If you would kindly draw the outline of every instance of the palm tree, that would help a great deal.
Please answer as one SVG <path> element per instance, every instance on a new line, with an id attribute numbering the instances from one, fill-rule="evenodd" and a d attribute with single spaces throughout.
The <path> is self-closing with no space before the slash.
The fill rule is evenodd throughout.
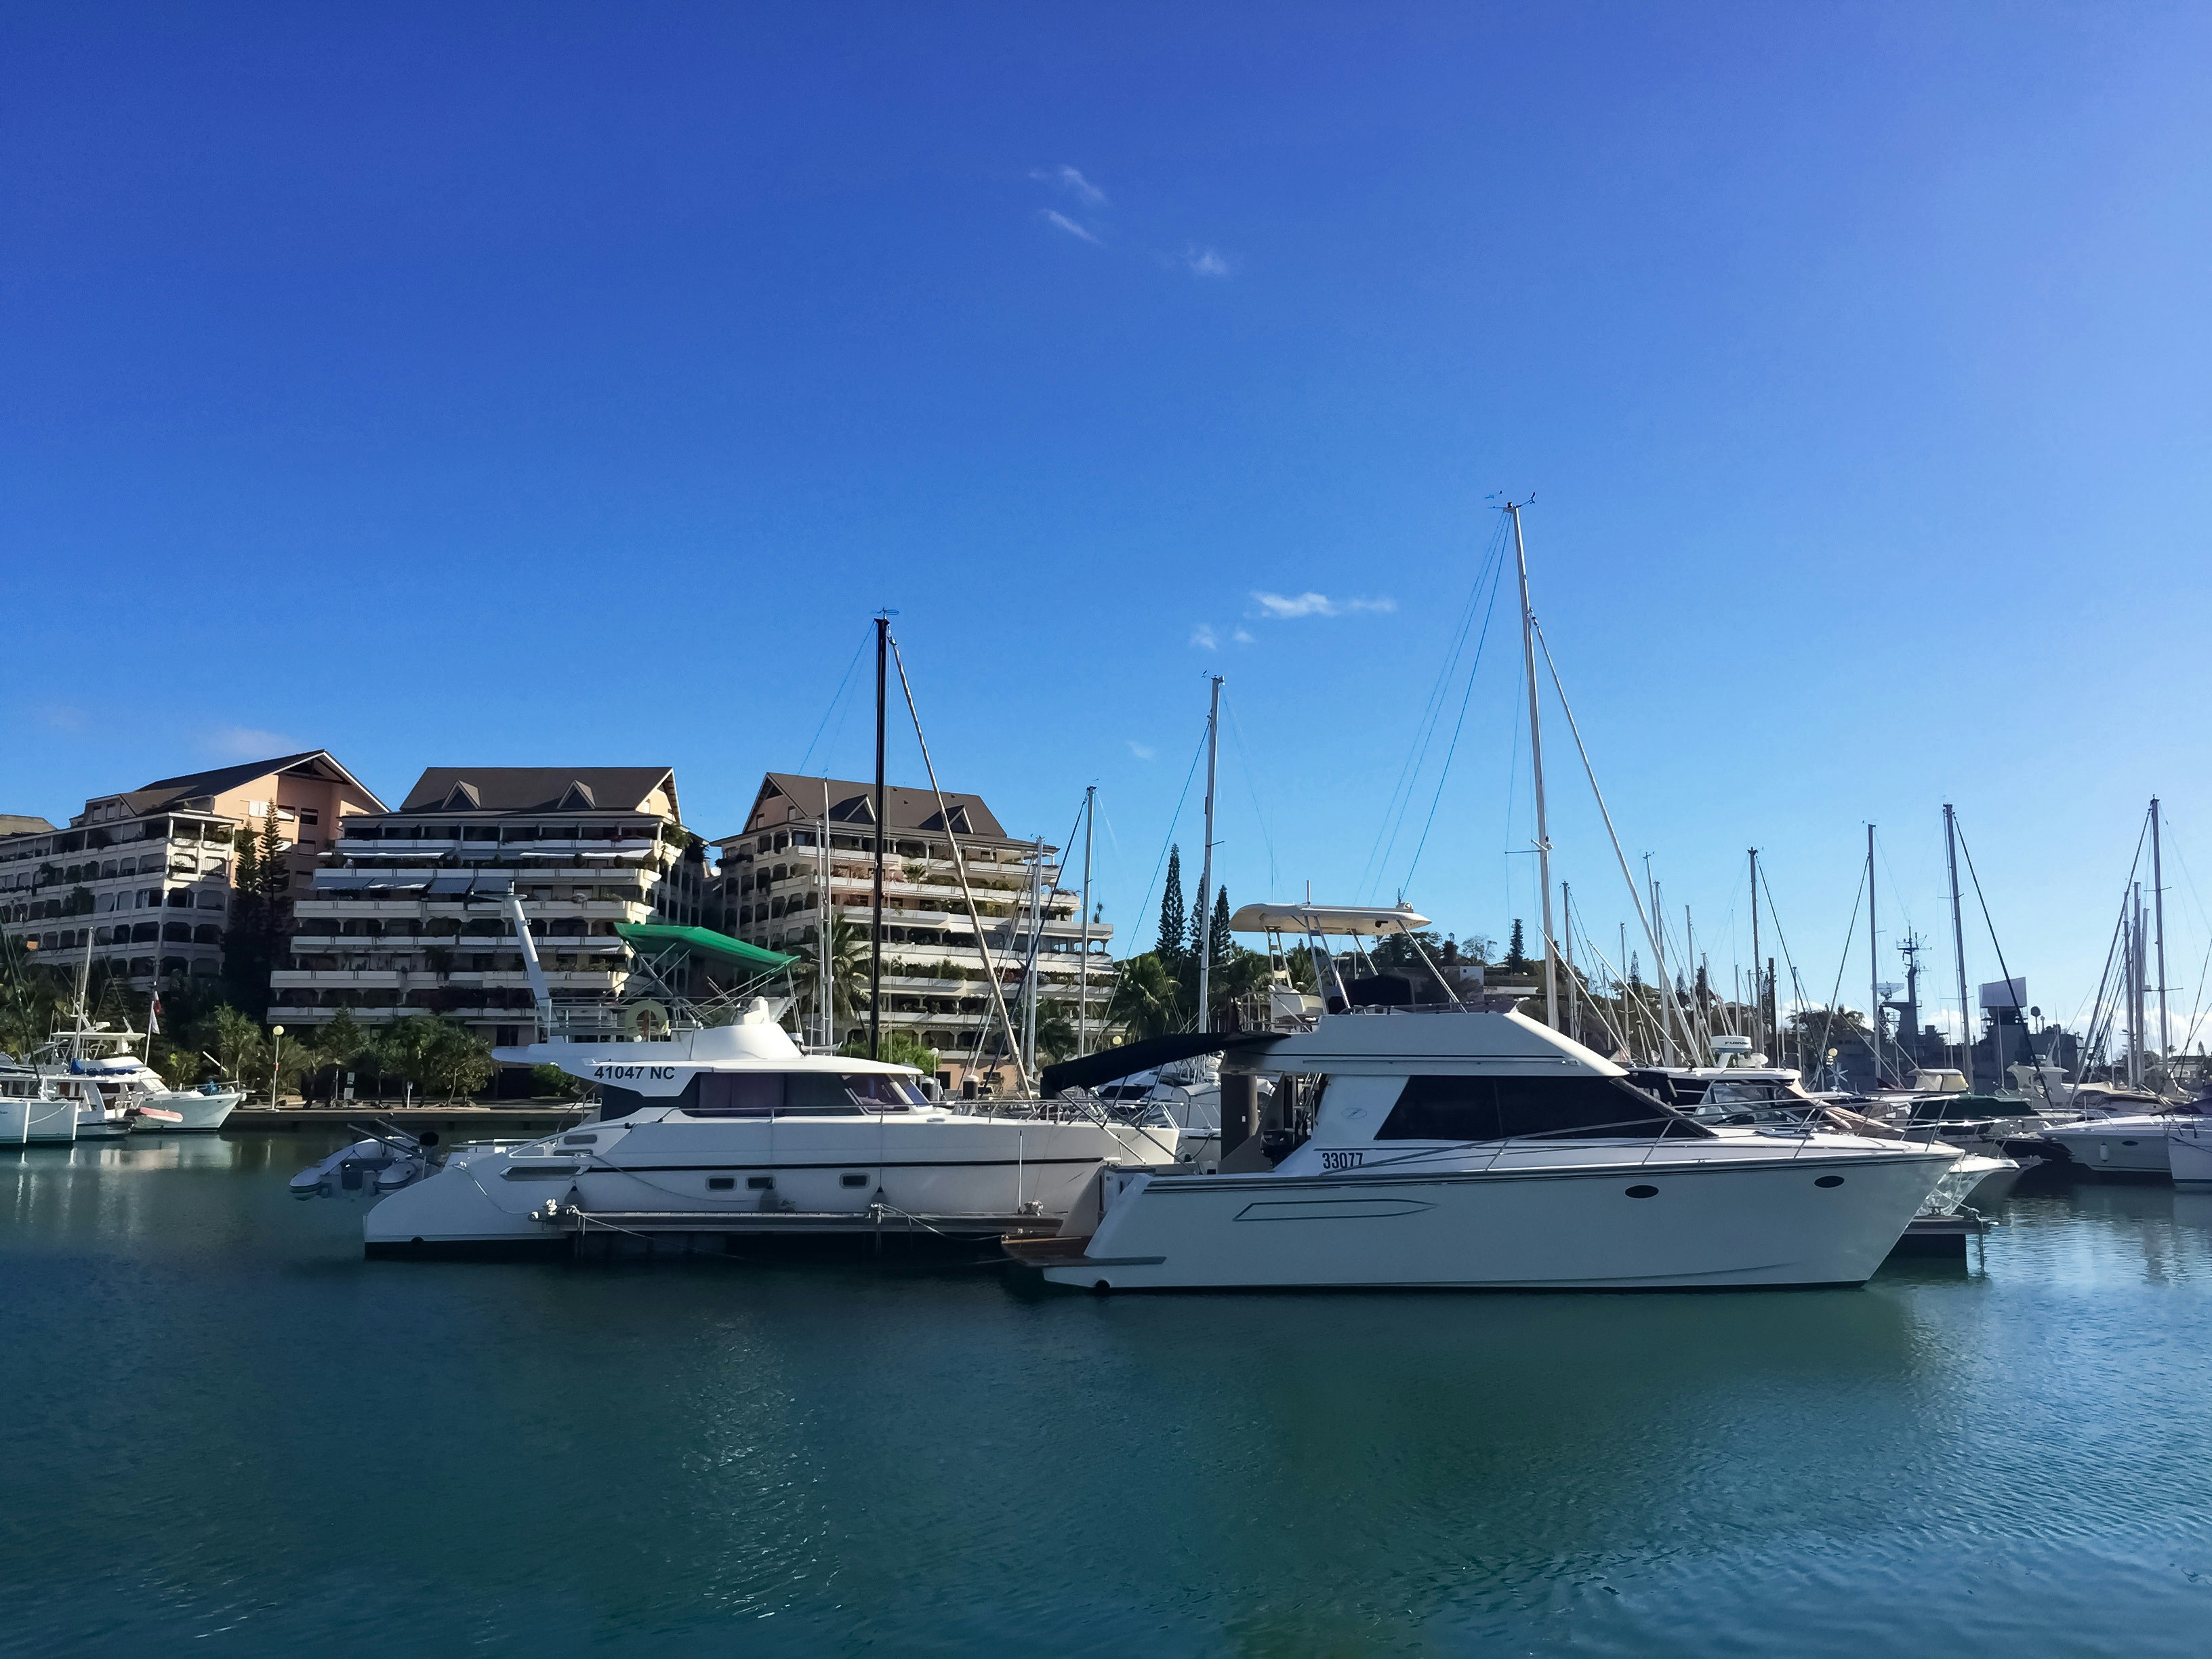
<path id="1" fill-rule="evenodd" d="M 834 915 L 829 921 L 829 960 L 831 976 L 831 1012 L 833 1023 L 840 1026 L 856 1012 L 855 991 L 866 981 L 869 963 L 869 944 L 863 929 L 855 923 Z M 819 932 L 811 927 L 803 936 L 794 953 L 801 957 L 805 969 L 797 971 L 803 983 L 816 981 L 820 970 Z M 818 990 L 818 983 L 809 988 Z"/>
<path id="2" fill-rule="evenodd" d="M 1147 954 L 1123 961 L 1109 1005 L 1108 1019 L 1126 1028 L 1139 1038 L 1165 1035 L 1180 1028 L 1182 1022 L 1181 1001 L 1173 976 L 1156 955 Z"/>

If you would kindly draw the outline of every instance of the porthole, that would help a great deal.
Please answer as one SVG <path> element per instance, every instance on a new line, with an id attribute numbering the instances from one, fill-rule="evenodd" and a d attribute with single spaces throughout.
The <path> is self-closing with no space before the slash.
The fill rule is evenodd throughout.
<path id="1" fill-rule="evenodd" d="M 2124 1147 L 2135 1147 L 2139 1144 L 2136 1139 L 2123 1139 L 2120 1144 Z"/>
<path id="2" fill-rule="evenodd" d="M 1844 1184 L 1844 1176 L 1831 1174 L 1816 1178 L 1814 1184 L 1819 1187 L 1826 1188 L 1833 1188 Z"/>
<path id="3" fill-rule="evenodd" d="M 841 1176 L 841 1186 L 848 1188 L 858 1188 L 866 1187 L 868 1183 L 869 1178 L 866 1174 L 855 1173 L 847 1173 Z"/>
<path id="4" fill-rule="evenodd" d="M 1628 1187 L 1626 1190 L 1626 1195 L 1633 1199 L 1648 1199 L 1657 1195 L 1658 1188 L 1655 1186 L 1648 1184 L 1638 1184 Z"/>
<path id="5" fill-rule="evenodd" d="M 709 1190 L 732 1190 L 734 1186 L 734 1178 L 728 1176 L 709 1176 L 707 1181 L 707 1186 Z"/>
<path id="6" fill-rule="evenodd" d="M 775 1185 L 773 1176 L 748 1176 L 746 1184 L 750 1190 L 772 1190 Z"/>

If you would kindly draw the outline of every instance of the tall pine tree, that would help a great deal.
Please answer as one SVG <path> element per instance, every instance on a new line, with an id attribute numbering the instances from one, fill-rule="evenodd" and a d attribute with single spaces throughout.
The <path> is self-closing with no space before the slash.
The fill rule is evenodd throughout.
<path id="1" fill-rule="evenodd" d="M 1229 953 L 1231 912 L 1224 884 L 1218 890 L 1213 913 L 1209 947 L 1212 963 L 1217 971 L 1225 965 Z"/>
<path id="2" fill-rule="evenodd" d="M 1163 963 L 1171 968 L 1182 959 L 1185 950 L 1185 915 L 1178 847 L 1171 847 L 1161 907 L 1158 939 L 1153 951 Z"/>
<path id="3" fill-rule="evenodd" d="M 1524 953 L 1524 939 L 1522 921 L 1516 917 L 1512 924 L 1507 953 L 1502 966 L 1508 971 L 1516 973 L 1526 971 L 1531 964 Z"/>

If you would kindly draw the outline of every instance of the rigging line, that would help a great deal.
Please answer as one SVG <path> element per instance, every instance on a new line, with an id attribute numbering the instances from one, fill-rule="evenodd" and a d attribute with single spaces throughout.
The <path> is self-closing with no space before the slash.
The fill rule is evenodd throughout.
<path id="1" fill-rule="evenodd" d="M 838 708 L 852 676 L 872 634 L 872 629 L 862 635 L 814 734 L 801 757 L 799 770 L 804 774 L 831 715 Z"/>
<path id="2" fill-rule="evenodd" d="M 2123 883 L 2119 915 L 2108 951 L 2106 968 L 2098 984 L 2092 1029 L 2099 1033 L 2099 1044 L 2108 1036 L 2111 1020 L 2118 1015 L 2122 993 L 2117 982 L 2114 986 L 2113 1008 L 2108 1015 L 2104 1006 L 2106 981 L 2111 978 L 2121 935 L 2130 913 L 2130 891 L 2139 870 L 2148 833 L 2148 818 L 2146 813 L 2127 877 Z"/>
<path id="3" fill-rule="evenodd" d="M 1256 791 L 1256 775 L 1233 707 L 1225 694 L 1222 702 L 1228 713 L 1231 734 L 1245 773 L 1245 778 L 1255 811 L 1255 817 L 1268 857 L 1269 896 L 1274 896 L 1278 878 L 1276 854 L 1270 825 Z"/>
<path id="4" fill-rule="evenodd" d="M 1594 767 L 1580 734 L 1543 630 L 1533 617 L 1529 619 L 1531 630 L 1543 653 L 1560 708 L 1573 738 L 1623 877 L 1648 943 L 1653 939 L 1651 920 L 1645 913 L 1642 897 L 1634 882 L 1601 792 L 1595 779 Z"/>
<path id="5" fill-rule="evenodd" d="M 1826 1010 L 1821 1037 L 1817 1051 L 1818 1063 L 1825 1066 L 1828 1052 L 1828 1041 L 1832 1033 L 1842 978 L 1849 965 L 1858 907 L 1864 897 L 1869 872 L 1862 863 L 1851 914 L 1849 921 L 1838 972 Z M 1879 1086 L 1878 1065 L 1875 1083 Z"/>
<path id="6" fill-rule="evenodd" d="M 1165 836 L 1150 882 L 1135 915 L 1134 925 L 1141 927 L 1143 918 L 1151 907 L 1153 888 L 1158 884 L 1199 762 L 1205 753 L 1206 738 L 1202 731 Z"/>
<path id="7" fill-rule="evenodd" d="M 2130 907 L 2130 899 L 2127 890 L 2124 889 L 2120 908 L 2108 945 L 2107 957 L 2095 990 L 2089 1019 L 2085 1030 L 2082 1048 L 2084 1067 L 2090 1054 L 2101 1051 L 2104 1030 L 2107 1024 L 2105 1000 L 2106 988 L 2112 978 L 2121 938 L 2126 925 Z"/>
<path id="8" fill-rule="evenodd" d="M 997 1013 L 1015 1049 L 1015 1068 L 1020 1086 L 1026 1091 L 1032 1081 L 1022 1060 L 1003 995 L 1003 990 L 971 891 L 959 841 L 936 779 L 933 763 L 921 725 L 916 704 L 896 640 L 888 639 L 917 739 L 918 747 L 946 836 L 970 925 L 975 933 L 978 951 L 982 957 Z M 880 1012 L 872 1007 L 872 1016 Z"/>
<path id="9" fill-rule="evenodd" d="M 1492 583 L 1490 602 L 1484 610 L 1481 629 L 1468 672 L 1467 684 L 1423 829 L 1400 889 L 1401 894 L 1410 888 L 1432 828 L 1455 755 L 1486 647 L 1488 628 L 1495 611 L 1495 602 L 1500 581 Z M 1502 579 L 1503 563 L 1500 560 L 1497 568 Z"/>
<path id="10" fill-rule="evenodd" d="M 1766 892 L 1769 906 L 1769 913 L 1785 964 L 1789 965 L 1797 1000 L 1801 1006 L 1803 1001 L 1802 978 L 1790 951 L 1779 920 L 1779 908 L 1774 899 L 1765 870 L 1762 866 L 1759 874 L 1760 886 Z M 1778 1005 L 1778 987 L 1775 994 Z"/>
<path id="11" fill-rule="evenodd" d="M 1451 745 L 1438 780 L 1437 794 L 1440 797 L 1479 669 L 1503 576 L 1506 526 L 1502 518 L 1490 553 L 1478 574 L 1453 652 L 1437 688 L 1442 696 L 1448 696 L 1449 682 L 1455 676 L 1479 602 L 1481 613 L 1481 626 L 1468 673 L 1467 690 L 1463 693 Z M 1379 881 L 1384 875 L 1412 805 L 1418 778 L 1445 703 L 1439 700 L 1419 744 L 1413 768 L 1406 778 L 1403 797 L 1396 805 L 1396 815 L 1387 838 L 1373 861 L 1374 874 Z M 1435 817 L 1436 805 L 1433 799 L 1427 823 L 1424 829 L 1424 839 Z M 1484 581 L 1488 581 L 1488 598 L 1483 599 Z"/>
<path id="12" fill-rule="evenodd" d="M 1378 834 L 1362 869 L 1356 891 L 1372 893 L 1367 884 L 1384 869 L 1411 803 L 1415 781 L 1442 712 L 1486 579 L 1490 576 L 1492 565 L 1502 558 L 1505 526 L 1502 519 L 1482 564 L 1479 566 L 1453 632 L 1450 646 L 1426 699 L 1406 758 L 1385 808 Z"/>
<path id="13" fill-rule="evenodd" d="M 1952 824 L 1961 851 L 1966 858 L 1970 877 L 1996 954 L 2016 1013 L 2022 1012 L 2017 994 L 2011 990 L 2013 981 L 1978 880 L 1963 829 L 1959 824 L 1954 810 Z M 2053 1104 L 2047 1079 L 2036 1059 L 2031 1035 L 2027 1055 L 2047 1104 Z M 1993 1038 L 1993 1060 L 2001 1060 L 2002 1049 L 2001 1039 Z"/>

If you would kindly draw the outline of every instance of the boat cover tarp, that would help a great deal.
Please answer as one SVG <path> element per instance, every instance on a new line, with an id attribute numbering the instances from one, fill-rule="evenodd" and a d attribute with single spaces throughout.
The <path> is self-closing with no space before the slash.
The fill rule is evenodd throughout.
<path id="1" fill-rule="evenodd" d="M 1230 930 L 1237 933 L 1277 933 L 1376 936 L 1427 927 L 1431 919 L 1404 905 L 1390 908 L 1282 903 L 1255 903 L 1241 907 L 1230 919 Z"/>
<path id="2" fill-rule="evenodd" d="M 1195 1056 L 1278 1041 L 1277 1033 L 1180 1033 L 1142 1040 L 1045 1067 L 1041 1075 L 1042 1095 L 1048 1100 L 1067 1089 L 1093 1088 L 1121 1078 Z"/>
<path id="3" fill-rule="evenodd" d="M 786 968 L 801 959 L 751 945 L 703 927 L 653 923 L 617 923 L 617 934 L 635 944 L 662 945 L 674 945 L 717 955 L 757 968 L 772 969 Z"/>

